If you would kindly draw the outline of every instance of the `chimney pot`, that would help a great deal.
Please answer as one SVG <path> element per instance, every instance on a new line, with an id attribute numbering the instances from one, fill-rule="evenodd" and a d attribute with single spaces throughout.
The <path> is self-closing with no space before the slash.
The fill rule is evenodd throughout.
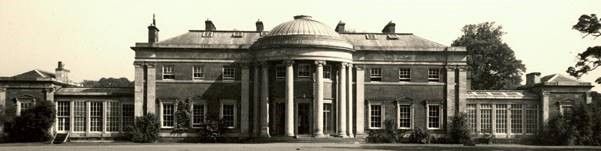
<path id="1" fill-rule="evenodd" d="M 394 24 L 391 20 L 383 29 L 382 32 L 385 33 L 392 34 L 390 33 L 395 33 L 395 22 Z"/>
<path id="2" fill-rule="evenodd" d="M 344 33 L 345 31 L 345 23 L 341 21 L 340 20 L 335 29 L 335 31 L 338 33 Z"/>
<path id="3" fill-rule="evenodd" d="M 158 42 L 158 34 L 159 30 L 156 26 L 155 16 L 153 13 L 153 19 L 152 23 L 148 26 L 148 42 L 149 44 L 153 44 L 157 42 Z"/>
<path id="4" fill-rule="evenodd" d="M 205 22 L 205 30 L 208 31 L 215 31 L 216 29 L 216 27 L 215 26 L 211 20 L 207 19 Z"/>
<path id="5" fill-rule="evenodd" d="M 526 76 L 526 86 L 532 86 L 536 84 L 541 82 L 540 75 L 542 74 L 539 72 L 531 72 L 533 73 L 528 73 Z"/>
<path id="6" fill-rule="evenodd" d="M 258 32 L 262 32 L 264 30 L 264 26 L 262 21 L 258 20 L 257 21 L 255 24 L 256 24 L 256 31 Z"/>

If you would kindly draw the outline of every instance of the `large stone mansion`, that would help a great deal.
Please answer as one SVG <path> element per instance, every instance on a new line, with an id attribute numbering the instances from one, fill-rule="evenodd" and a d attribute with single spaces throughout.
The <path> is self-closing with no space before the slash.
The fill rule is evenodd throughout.
<path id="1" fill-rule="evenodd" d="M 57 102 L 57 121 L 54 130 L 57 134 L 68 133 L 71 140 L 109 139 L 118 136 L 134 119 L 147 113 L 154 113 L 160 118 L 162 138 L 195 137 L 192 133 L 185 135 L 173 135 L 171 131 L 176 123 L 174 114 L 178 101 L 189 101 L 191 114 L 190 124 L 195 129 L 211 118 L 222 120 L 228 137 L 249 138 L 269 138 L 274 137 L 365 138 L 369 131 L 384 129 L 387 125 L 400 130 L 420 128 L 437 135 L 445 135 L 451 117 L 465 112 L 474 134 L 492 133 L 497 138 L 514 138 L 535 133 L 550 116 L 570 111 L 574 103 L 592 103 L 591 84 L 558 74 L 543 76 L 538 73 L 527 74 L 526 90 L 470 90 L 469 72 L 466 62 L 467 53 L 465 47 L 449 47 L 409 33 L 395 33 L 395 24 L 391 22 L 385 25 L 381 32 L 373 33 L 348 32 L 345 28 L 345 23 L 339 22 L 334 29 L 310 16 L 298 15 L 292 20 L 279 24 L 269 31 L 265 30 L 261 21 L 256 22 L 256 31 L 218 30 L 211 20 L 205 21 L 205 30 L 194 30 L 159 42 L 159 30 L 154 21 L 148 28 L 148 40 L 131 47 L 134 51 L 135 88 L 86 88 L 77 86 L 68 80 L 68 71 L 61 62 L 54 73 L 36 70 L 13 76 L 0 78 L 0 111 L 7 116 L 17 116 L 38 101 L 45 100 Z"/>

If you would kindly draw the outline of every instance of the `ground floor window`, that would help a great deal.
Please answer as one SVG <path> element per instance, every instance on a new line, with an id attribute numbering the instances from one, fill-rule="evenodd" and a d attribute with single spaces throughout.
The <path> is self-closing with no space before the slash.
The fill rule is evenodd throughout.
<path id="1" fill-rule="evenodd" d="M 507 127 L 507 104 L 496 104 L 495 108 L 496 116 L 496 128 L 495 132 L 498 133 L 506 133 Z"/>
<path id="2" fill-rule="evenodd" d="M 466 110 L 468 123 L 472 133 L 476 133 L 477 125 L 477 119 L 476 117 L 477 113 L 476 108 L 476 104 L 468 104 L 466 105 L 467 109 Z"/>
<path id="3" fill-rule="evenodd" d="M 206 112 L 205 105 L 203 104 L 193 104 L 192 107 L 192 127 L 200 127 L 205 120 L 205 116 Z"/>
<path id="4" fill-rule="evenodd" d="M 124 126 L 122 126 L 124 130 L 131 125 L 133 125 L 134 121 L 134 105 L 132 104 L 122 104 L 122 118 L 123 116 L 122 122 L 123 120 L 122 125 Z"/>
<path id="5" fill-rule="evenodd" d="M 173 127 L 175 122 L 174 119 L 175 105 L 172 103 L 162 103 L 162 127 L 165 128 L 169 128 Z"/>
<path id="6" fill-rule="evenodd" d="M 70 102 L 66 101 L 59 101 L 55 104 L 57 104 L 57 115 L 56 113 L 57 119 L 57 130 L 60 131 L 69 131 L 70 129 Z"/>
<path id="7" fill-rule="evenodd" d="M 504 104 L 467 104 L 467 108 L 466 108 L 468 124 L 469 124 L 472 132 L 485 133 L 489 133 L 493 132 L 497 134 L 509 134 L 513 135 L 534 134 L 538 129 L 538 123 L 539 119 L 538 114 L 538 105 L 534 104 L 527 104 L 523 103 L 519 104 L 515 103 L 508 103 Z"/>
<path id="8" fill-rule="evenodd" d="M 398 107 L 398 125 L 400 129 L 411 129 L 412 125 L 412 110 L 411 105 L 405 104 L 400 104 Z"/>
<path id="9" fill-rule="evenodd" d="M 371 104 L 369 107 L 369 116 L 370 114 L 369 121 L 369 127 L 372 129 L 381 129 L 383 124 L 384 114 L 384 109 L 382 105 L 380 104 Z"/>
<path id="10" fill-rule="evenodd" d="M 97 132 L 98 132 L 102 131 L 103 119 L 103 113 L 102 115 L 103 107 L 103 102 L 90 102 L 90 131 Z"/>
<path id="11" fill-rule="evenodd" d="M 224 126 L 227 128 L 235 128 L 235 119 L 236 121 L 235 114 L 235 105 L 233 104 L 222 104 L 222 108 L 221 113 L 223 121 Z"/>
<path id="12" fill-rule="evenodd" d="M 87 115 L 87 107 L 86 102 L 82 101 L 75 101 L 74 104 L 74 131 L 77 132 L 82 132 L 86 130 L 87 122 L 86 123 Z"/>
<path id="13" fill-rule="evenodd" d="M 431 104 L 427 106 L 427 125 L 428 129 L 439 129 L 441 125 L 441 120 L 440 115 L 441 117 L 440 105 L 436 104 Z"/>
<path id="14" fill-rule="evenodd" d="M 121 111 L 120 113 L 121 106 L 119 102 L 107 102 L 107 112 L 106 110 L 107 116 L 107 120 L 106 118 L 107 124 L 107 131 L 111 131 L 115 132 L 116 131 L 120 131 L 121 119 Z"/>

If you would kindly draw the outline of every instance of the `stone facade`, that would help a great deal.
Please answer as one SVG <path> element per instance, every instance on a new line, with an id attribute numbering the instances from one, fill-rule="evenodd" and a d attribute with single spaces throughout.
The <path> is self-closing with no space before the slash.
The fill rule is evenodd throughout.
<path id="1" fill-rule="evenodd" d="M 59 65 L 57 72 L 60 76 L 36 70 L 12 77 L 0 78 L 0 101 L 2 112 L 9 116 L 17 116 L 20 97 L 55 101 L 60 108 L 55 133 L 71 133 L 74 140 L 95 140 L 115 137 L 136 117 L 149 113 L 159 115 L 161 124 L 161 137 L 166 138 L 181 138 L 197 136 L 197 127 L 212 120 L 222 120 L 226 129 L 225 136 L 236 138 L 307 137 L 328 138 L 332 137 L 351 138 L 365 138 L 369 132 L 385 129 L 389 122 L 394 130 L 407 131 L 417 128 L 427 130 L 436 135 L 445 135 L 450 117 L 466 112 L 474 134 L 494 133 L 499 138 L 512 138 L 530 134 L 541 126 L 548 117 L 568 111 L 574 103 L 592 103 L 591 85 L 558 74 L 540 77 L 540 73 L 529 74 L 524 90 L 500 90 L 496 91 L 470 90 L 465 48 L 444 46 L 409 33 L 395 33 L 394 23 L 387 24 L 382 33 L 359 33 L 345 31 L 343 22 L 337 25 L 335 30 L 308 16 L 300 15 L 267 31 L 263 31 L 263 22 L 256 21 L 257 31 L 238 31 L 218 30 L 210 19 L 205 22 L 206 30 L 192 30 L 179 36 L 160 41 L 155 20 L 148 28 L 148 42 L 136 43 L 131 49 L 135 50 L 134 67 L 135 75 L 134 88 L 81 88 L 66 82 L 68 70 Z M 192 130 L 183 134 L 173 134 L 177 103 L 187 100 L 190 104 Z M 32 77 L 48 76 L 47 81 Z"/>

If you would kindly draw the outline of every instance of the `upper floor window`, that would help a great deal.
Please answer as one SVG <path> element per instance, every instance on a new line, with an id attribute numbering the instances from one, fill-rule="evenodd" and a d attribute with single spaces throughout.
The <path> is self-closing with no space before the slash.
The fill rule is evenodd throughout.
<path id="1" fill-rule="evenodd" d="M 204 70 L 203 66 L 194 66 L 193 69 L 193 79 L 196 80 L 202 79 L 204 76 Z"/>
<path id="2" fill-rule="evenodd" d="M 286 76 L 286 67 L 284 66 L 278 65 L 280 66 L 276 66 L 276 79 L 284 79 Z"/>
<path id="3" fill-rule="evenodd" d="M 410 68 L 400 68 L 399 71 L 399 80 L 402 81 L 410 81 L 411 77 L 410 74 L 411 76 L 411 72 Z"/>
<path id="4" fill-rule="evenodd" d="M 203 31 L 201 37 L 208 38 L 212 37 L 213 36 L 213 32 L 209 31 L 205 31 L 204 33 Z"/>
<path id="5" fill-rule="evenodd" d="M 311 68 L 310 64 L 298 64 L 298 77 L 310 77 L 311 75 L 310 66 Z"/>
<path id="6" fill-rule="evenodd" d="M 174 70 L 174 66 L 172 65 L 164 65 L 162 69 L 162 73 L 163 79 L 175 79 Z"/>
<path id="7" fill-rule="evenodd" d="M 436 68 L 432 68 L 428 69 L 428 81 L 440 81 L 440 69 Z"/>
<path id="8" fill-rule="evenodd" d="M 232 36 L 234 38 L 239 38 L 243 37 L 243 33 L 238 31 L 237 31 L 233 33 Z"/>
<path id="9" fill-rule="evenodd" d="M 323 78 L 326 79 L 331 79 L 331 77 L 332 69 L 330 65 L 324 65 L 323 68 Z"/>
<path id="10" fill-rule="evenodd" d="M 225 80 L 234 80 L 235 78 L 235 69 L 234 67 L 226 66 L 227 67 L 223 67 L 222 74 L 222 79 Z"/>
<path id="11" fill-rule="evenodd" d="M 370 81 L 381 81 L 382 79 L 382 69 L 380 68 L 371 68 L 370 71 Z"/>

